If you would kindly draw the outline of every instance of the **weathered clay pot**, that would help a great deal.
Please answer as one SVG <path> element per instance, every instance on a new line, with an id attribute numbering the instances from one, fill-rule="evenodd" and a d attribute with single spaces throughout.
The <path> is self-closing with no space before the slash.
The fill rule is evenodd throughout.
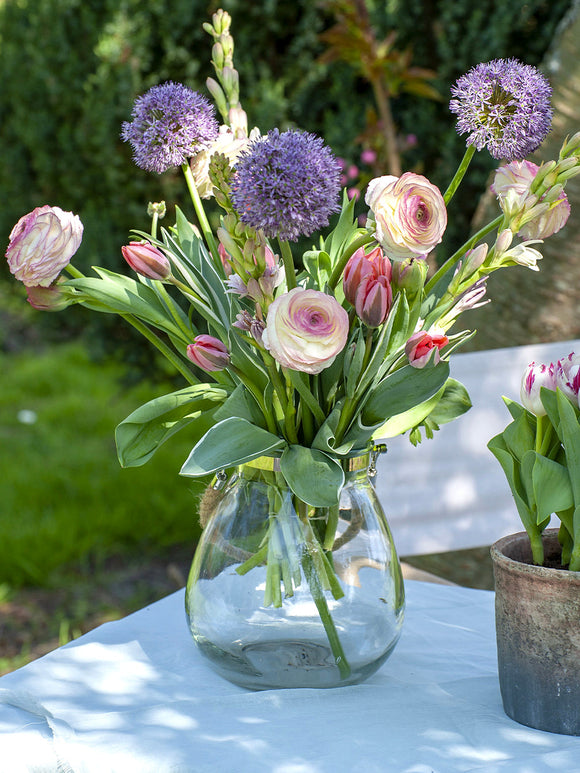
<path id="1" fill-rule="evenodd" d="M 580 735 L 580 572 L 536 566 L 531 563 L 531 550 L 527 534 L 523 532 L 498 540 L 491 549 L 495 581 L 495 599 L 499 678 L 504 709 L 507 715 L 521 724 L 538 729 L 568 735 Z M 546 559 L 559 561 L 560 551 L 556 529 L 546 530 L 543 537 Z"/>

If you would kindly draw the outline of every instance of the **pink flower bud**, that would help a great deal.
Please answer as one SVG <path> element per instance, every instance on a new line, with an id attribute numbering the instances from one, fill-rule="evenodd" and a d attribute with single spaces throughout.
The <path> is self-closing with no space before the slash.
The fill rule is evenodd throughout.
<path id="1" fill-rule="evenodd" d="M 11 273 L 26 285 L 48 287 L 56 280 L 62 269 L 66 267 L 80 246 L 83 232 L 83 226 L 79 218 L 71 212 L 66 212 L 59 208 L 46 205 L 34 209 L 31 213 L 21 217 L 12 230 L 6 256 Z"/>
<path id="2" fill-rule="evenodd" d="M 360 158 L 362 163 L 369 165 L 374 164 L 377 158 L 377 155 L 375 151 L 371 149 L 366 149 L 362 151 Z"/>
<path id="3" fill-rule="evenodd" d="M 411 366 L 419 369 L 425 367 L 432 357 L 434 366 L 438 363 L 440 358 L 439 351 L 449 343 L 448 337 L 442 334 L 430 334 L 425 331 L 419 331 L 409 338 L 405 347 L 405 352 L 409 360 Z"/>
<path id="4" fill-rule="evenodd" d="M 556 381 L 554 365 L 551 363 L 548 365 L 532 362 L 523 374 L 520 391 L 520 395 L 523 406 L 529 411 L 538 416 L 547 415 L 540 398 L 540 389 L 544 387 L 551 390 L 555 390 L 557 385 Z"/>
<path id="5" fill-rule="evenodd" d="M 360 320 L 369 327 L 378 327 L 386 320 L 392 304 L 392 291 L 390 283 L 386 277 L 380 276 L 376 279 L 372 276 L 368 276 L 362 281 L 357 290 L 355 301 L 355 311 Z"/>
<path id="6" fill-rule="evenodd" d="M 208 372 L 219 371 L 225 369 L 230 362 L 230 356 L 227 347 L 218 339 L 205 333 L 196 337 L 193 343 L 187 347 L 187 356 L 195 365 Z"/>
<path id="7" fill-rule="evenodd" d="M 347 263 L 344 271 L 343 280 L 343 288 L 345 296 L 349 303 L 354 306 L 356 297 L 356 292 L 362 281 L 366 277 L 373 276 L 373 268 L 371 263 L 366 256 L 364 252 L 364 248 L 361 247 L 353 254 Z"/>
<path id="8" fill-rule="evenodd" d="M 168 258 L 159 250 L 150 244 L 145 242 L 132 242 L 127 246 L 123 246 L 121 249 L 123 256 L 131 268 L 141 275 L 154 280 L 164 280 L 171 276 L 171 267 Z"/>
<path id="9" fill-rule="evenodd" d="M 61 291 L 56 283 L 47 287 L 37 286 L 26 286 L 27 300 L 33 308 L 43 311 L 60 311 L 71 305 L 72 301 L 68 300 Z"/>

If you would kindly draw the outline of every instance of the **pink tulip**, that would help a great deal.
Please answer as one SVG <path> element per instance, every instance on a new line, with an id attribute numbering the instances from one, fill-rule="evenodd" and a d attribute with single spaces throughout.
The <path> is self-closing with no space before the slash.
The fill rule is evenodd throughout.
<path id="1" fill-rule="evenodd" d="M 409 360 L 409 364 L 413 367 L 421 369 L 433 358 L 433 364 L 436 365 L 440 359 L 439 351 L 449 343 L 448 337 L 443 334 L 430 334 L 424 331 L 419 331 L 409 338 L 405 347 L 405 352 Z"/>
<path id="2" fill-rule="evenodd" d="M 551 363 L 548 365 L 532 362 L 523 374 L 520 391 L 520 396 L 523 406 L 529 411 L 538 416 L 547 415 L 540 398 L 540 389 L 544 387 L 551 390 L 555 390 L 557 385 L 554 365 Z"/>
<path id="3" fill-rule="evenodd" d="M 64 211 L 58 207 L 44 206 L 35 209 L 20 219 L 11 231 L 9 244 L 6 252 L 6 256 L 11 273 L 27 286 L 35 286 L 48 287 L 56 280 L 62 269 L 66 267 L 80 246 L 83 232 L 83 226 L 79 218 L 71 212 Z"/>
<path id="4" fill-rule="evenodd" d="M 380 246 L 376 246 L 369 254 L 365 253 L 364 248 L 359 248 L 350 258 L 345 268 L 343 279 L 343 288 L 347 301 L 354 306 L 358 317 L 369 327 L 377 327 L 385 321 L 392 304 L 392 291 L 391 286 L 392 266 L 389 260 L 384 254 Z"/>
<path id="5" fill-rule="evenodd" d="M 123 256 L 131 268 L 141 275 L 154 280 L 164 280 L 171 276 L 171 267 L 168 259 L 162 252 L 152 245 L 146 242 L 132 242 L 127 246 L 123 246 L 121 249 Z"/>
<path id="6" fill-rule="evenodd" d="M 219 371 L 225 369 L 230 362 L 230 356 L 227 347 L 218 339 L 205 333 L 196 337 L 193 343 L 187 347 L 187 356 L 195 365 L 208 372 Z"/>

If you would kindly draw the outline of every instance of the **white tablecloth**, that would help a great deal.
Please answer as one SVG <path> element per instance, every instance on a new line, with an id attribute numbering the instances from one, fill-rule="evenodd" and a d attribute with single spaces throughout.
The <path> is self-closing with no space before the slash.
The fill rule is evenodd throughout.
<path id="1" fill-rule="evenodd" d="M 69 771 L 76 773 L 359 773 L 541 773 L 545 771 L 580 773 L 580 738 L 553 735 L 523 727 L 506 717 L 502 710 L 497 677 L 492 592 L 407 581 L 407 614 L 402 636 L 392 656 L 372 678 L 362 685 L 330 690 L 291 690 L 252 692 L 233 686 L 213 673 L 195 650 L 185 623 L 181 591 L 121 621 L 105 625 L 37 661 L 0 679 L 0 772 Z"/>
<path id="2" fill-rule="evenodd" d="M 501 395 L 518 400 L 522 373 L 531 361 L 548 363 L 566 356 L 572 351 L 580 352 L 580 340 L 501 349 L 455 355 L 451 361 L 451 375 L 467 386 L 474 407 L 451 424 L 443 425 L 432 440 L 425 439 L 418 447 L 413 447 L 406 436 L 386 440 L 389 452 L 379 458 L 376 488 L 391 527 L 399 555 L 425 554 L 488 545 L 506 534 L 521 531 L 522 527 L 504 473 L 486 445 L 490 438 L 504 429 L 511 419 Z"/>

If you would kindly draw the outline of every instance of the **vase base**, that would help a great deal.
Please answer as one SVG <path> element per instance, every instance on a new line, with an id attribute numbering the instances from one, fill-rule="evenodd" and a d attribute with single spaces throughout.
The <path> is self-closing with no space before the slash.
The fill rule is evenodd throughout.
<path id="1" fill-rule="evenodd" d="M 331 688 L 356 684 L 368 679 L 386 660 L 394 649 L 398 638 L 378 657 L 371 662 L 355 664 L 337 664 L 329 646 L 306 641 L 260 641 L 243 645 L 234 652 L 222 649 L 198 635 L 194 641 L 211 666 L 220 676 L 237 685 L 254 690 L 298 688 Z"/>

